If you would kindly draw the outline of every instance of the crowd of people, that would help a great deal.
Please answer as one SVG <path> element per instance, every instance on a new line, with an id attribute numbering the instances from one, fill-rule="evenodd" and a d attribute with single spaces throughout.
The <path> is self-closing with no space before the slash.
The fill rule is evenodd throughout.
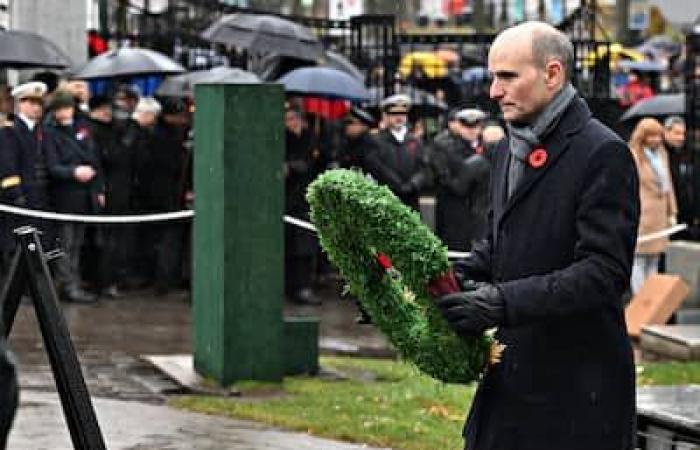
<path id="1" fill-rule="evenodd" d="M 312 128 L 306 125 L 303 110 L 292 101 L 288 103 L 286 111 L 286 214 L 302 218 L 308 215 L 308 206 L 304 198 L 306 187 L 319 172 L 334 167 L 351 168 L 361 170 L 380 184 L 385 185 L 407 206 L 419 212 L 421 196 L 435 196 L 435 228 L 437 234 L 452 251 L 470 251 L 472 243 L 486 236 L 486 223 L 491 152 L 493 147 L 504 137 L 504 129 L 479 108 L 455 109 L 448 114 L 445 129 L 428 142 L 409 127 L 410 98 L 402 93 L 386 97 L 381 103 L 381 120 L 377 120 L 370 112 L 358 107 L 353 107 L 342 122 L 340 143 L 334 152 L 322 147 Z M 312 234 L 287 224 L 286 241 L 286 294 L 294 302 L 316 304 L 321 301 L 313 292 L 314 276 L 324 264 Z"/>
<path id="2" fill-rule="evenodd" d="M 191 165 L 190 110 L 186 102 L 178 98 L 165 98 L 160 102 L 152 98 L 141 98 L 135 90 L 127 86 L 119 86 L 112 96 L 90 96 L 87 83 L 81 80 L 63 80 L 52 92 L 42 81 L 32 81 L 13 88 L 14 111 L 0 130 L 0 202 L 35 210 L 79 214 L 137 214 L 182 210 L 192 199 Z M 41 231 L 42 243 L 46 250 L 59 248 L 65 253 L 52 267 L 62 300 L 90 304 L 102 296 L 115 297 L 120 295 L 119 287 L 129 285 L 145 287 L 150 284 L 158 295 L 179 286 L 188 225 L 176 222 L 88 227 L 80 222 L 31 219 L 3 214 L 0 246 L 2 265 L 7 270 L 15 247 L 12 230 L 19 225 L 31 223 Z"/>

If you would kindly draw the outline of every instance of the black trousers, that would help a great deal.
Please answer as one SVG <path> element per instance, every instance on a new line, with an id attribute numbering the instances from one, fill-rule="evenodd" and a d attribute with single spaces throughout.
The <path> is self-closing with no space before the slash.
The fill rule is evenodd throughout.
<path id="1" fill-rule="evenodd" d="M 166 289 L 174 287 L 181 281 L 181 275 L 185 228 L 183 223 L 173 222 L 156 225 L 153 229 L 156 234 L 154 245 L 155 255 L 155 284 L 157 288 Z"/>

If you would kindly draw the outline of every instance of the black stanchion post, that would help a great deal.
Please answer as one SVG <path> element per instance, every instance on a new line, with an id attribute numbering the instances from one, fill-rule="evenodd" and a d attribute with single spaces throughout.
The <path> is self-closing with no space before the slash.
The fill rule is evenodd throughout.
<path id="1" fill-rule="evenodd" d="M 13 259 L 10 272 L 1 293 L 3 323 L 7 325 L 6 334 L 10 333 L 18 305 L 22 295 L 28 286 L 31 295 L 42 335 L 54 376 L 73 444 L 76 450 L 102 450 L 106 448 L 80 366 L 67 326 L 59 308 L 58 299 L 47 263 L 47 257 L 42 248 L 37 230 L 32 227 L 23 227 L 16 230 L 17 240 L 17 250 Z"/>

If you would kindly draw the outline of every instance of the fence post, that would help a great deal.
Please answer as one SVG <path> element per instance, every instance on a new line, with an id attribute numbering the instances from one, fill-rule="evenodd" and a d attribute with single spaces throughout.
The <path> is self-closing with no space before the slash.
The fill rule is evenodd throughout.
<path id="1" fill-rule="evenodd" d="M 194 364 L 197 371 L 225 386 L 239 380 L 280 381 L 284 370 L 282 349 L 283 333 L 282 307 L 283 247 L 283 181 L 282 168 L 284 148 L 283 119 L 284 92 L 279 84 L 211 85 L 196 85 L 195 140 L 195 170 L 196 212 L 194 226 L 194 289 L 193 308 Z"/>

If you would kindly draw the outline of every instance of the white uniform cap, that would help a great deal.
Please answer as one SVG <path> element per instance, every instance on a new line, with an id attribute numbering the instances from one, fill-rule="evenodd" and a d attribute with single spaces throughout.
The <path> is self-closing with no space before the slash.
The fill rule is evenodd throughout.
<path id="1" fill-rule="evenodd" d="M 455 114 L 455 118 L 466 123 L 473 124 L 484 121 L 487 117 L 486 113 L 485 113 L 479 109 L 473 108 L 467 108 L 459 111 Z"/>
<path id="2" fill-rule="evenodd" d="M 37 81 L 32 81 L 20 85 L 16 87 L 11 91 L 11 95 L 17 100 L 21 100 L 27 98 L 35 98 L 42 99 L 46 94 L 48 90 L 47 86 L 45 83 Z"/>

